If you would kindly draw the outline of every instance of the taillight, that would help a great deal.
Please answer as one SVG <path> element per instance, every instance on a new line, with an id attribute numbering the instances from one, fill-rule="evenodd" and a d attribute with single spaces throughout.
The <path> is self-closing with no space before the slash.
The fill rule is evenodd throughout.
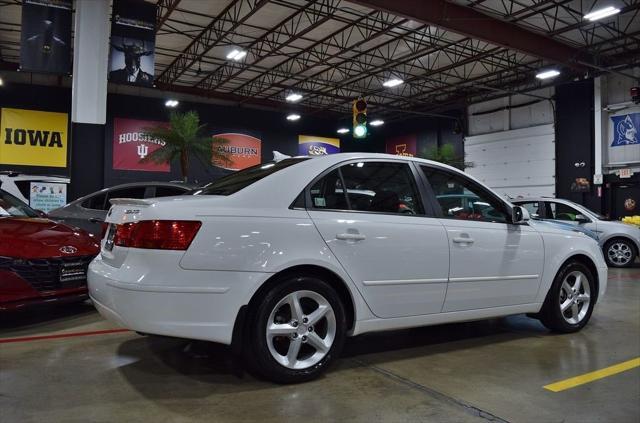
<path id="1" fill-rule="evenodd" d="M 101 232 L 100 239 L 102 239 L 105 237 L 109 224 L 105 222 L 102 222 L 101 225 Z"/>
<path id="2" fill-rule="evenodd" d="M 201 226 L 201 222 L 197 221 L 181 221 L 159 220 L 150 220 L 116 225 L 116 230 L 113 241 L 116 246 L 150 249 L 179 250 L 186 250 L 194 238 Z"/>

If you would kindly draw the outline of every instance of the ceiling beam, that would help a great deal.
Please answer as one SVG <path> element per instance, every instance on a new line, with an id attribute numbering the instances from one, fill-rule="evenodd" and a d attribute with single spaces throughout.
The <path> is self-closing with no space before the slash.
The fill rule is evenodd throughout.
<path id="1" fill-rule="evenodd" d="M 181 0 L 158 0 L 157 5 L 157 9 L 156 26 L 155 30 L 156 34 L 159 31 L 171 14 L 179 4 Z"/>
<path id="2" fill-rule="evenodd" d="M 580 50 L 547 37 L 527 30 L 515 25 L 484 14 L 472 8 L 451 3 L 445 0 L 405 0 L 401 1 L 391 0 L 350 0 L 348 1 L 378 10 L 385 11 L 427 24 L 434 25 L 461 34 L 514 50 L 555 63 L 564 65 L 577 69 L 585 69 L 584 63 L 594 63 L 593 58 L 588 54 Z"/>

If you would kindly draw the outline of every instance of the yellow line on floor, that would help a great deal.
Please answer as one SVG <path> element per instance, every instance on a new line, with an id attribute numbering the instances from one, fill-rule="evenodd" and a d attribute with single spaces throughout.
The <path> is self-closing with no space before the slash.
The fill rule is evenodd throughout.
<path id="1" fill-rule="evenodd" d="M 623 372 L 640 366 L 640 357 L 638 357 L 609 367 L 560 381 L 544 386 L 543 388 L 553 392 L 559 392 L 597 380 Z"/>

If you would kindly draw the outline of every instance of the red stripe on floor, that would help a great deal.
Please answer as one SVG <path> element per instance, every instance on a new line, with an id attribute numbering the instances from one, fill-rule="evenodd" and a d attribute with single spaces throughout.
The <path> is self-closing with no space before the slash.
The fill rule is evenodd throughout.
<path id="1" fill-rule="evenodd" d="M 26 342 L 53 339 L 87 336 L 108 334 L 128 332 L 131 330 L 125 329 L 109 329 L 111 330 L 91 331 L 84 332 L 66 333 L 53 335 L 35 336 L 30 337 L 10 338 L 0 339 L 0 343 L 7 343 Z"/>

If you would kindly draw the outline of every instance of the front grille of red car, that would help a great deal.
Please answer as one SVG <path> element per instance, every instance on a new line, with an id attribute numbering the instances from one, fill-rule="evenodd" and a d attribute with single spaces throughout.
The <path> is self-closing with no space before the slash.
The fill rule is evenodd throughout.
<path id="1" fill-rule="evenodd" d="M 72 257 L 40 259 L 17 259 L 4 257 L 0 257 L 0 270 L 10 271 L 16 274 L 27 282 L 35 289 L 39 291 L 48 291 L 86 286 L 86 272 L 89 264 L 95 256 L 81 256 L 79 257 Z M 73 271 L 63 275 L 61 281 L 61 276 L 63 268 Z M 84 270 L 83 274 L 80 270 Z"/>

